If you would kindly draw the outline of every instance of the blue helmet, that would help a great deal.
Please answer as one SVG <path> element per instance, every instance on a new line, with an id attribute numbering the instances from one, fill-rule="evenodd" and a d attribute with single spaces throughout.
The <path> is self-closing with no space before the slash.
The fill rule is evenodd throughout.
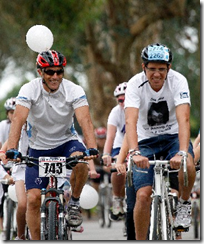
<path id="1" fill-rule="evenodd" d="M 171 64 L 172 60 L 172 53 L 170 49 L 166 46 L 162 44 L 158 43 L 154 43 L 147 46 L 142 50 L 141 57 L 144 63 L 146 64 L 150 62 L 155 62 L 162 63 Z"/>

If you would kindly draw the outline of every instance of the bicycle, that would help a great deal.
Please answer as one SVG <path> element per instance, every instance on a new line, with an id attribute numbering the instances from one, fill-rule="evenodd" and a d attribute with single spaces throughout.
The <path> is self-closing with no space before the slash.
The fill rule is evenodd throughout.
<path id="1" fill-rule="evenodd" d="M 197 165 L 196 168 L 196 177 L 194 185 L 191 193 L 192 203 L 192 220 L 193 224 L 194 236 L 195 239 L 199 238 L 199 231 L 200 213 L 200 165 Z"/>
<path id="2" fill-rule="evenodd" d="M 16 219 L 17 205 L 18 204 L 16 200 L 15 202 L 9 195 L 9 187 L 11 187 L 12 186 L 8 186 L 8 190 L 4 193 L 3 214 L 4 212 L 3 223 L 3 233 L 4 231 L 5 240 L 12 240 L 16 237 L 17 233 L 17 223 Z M 8 174 L 9 173 L 10 175 L 11 164 L 8 163 L 6 166 L 4 166 Z M 0 183 L 7 185 L 8 185 L 8 180 L 6 179 L 2 179 L 1 178 Z"/>
<path id="3" fill-rule="evenodd" d="M 22 156 L 20 164 L 25 164 L 29 167 L 35 165 L 39 166 L 39 177 L 49 177 L 49 189 L 41 189 L 41 199 L 40 222 L 40 236 L 41 240 L 72 240 L 72 231 L 76 231 L 77 228 L 69 226 L 66 216 L 67 214 L 64 208 L 64 199 L 63 195 L 65 190 L 58 188 L 57 179 L 59 177 L 66 177 L 66 169 L 71 169 L 78 163 L 82 163 L 89 164 L 85 161 L 78 161 L 85 158 L 85 155 L 77 155 L 79 156 L 63 157 L 41 157 L 37 158 L 26 156 Z M 34 162 L 38 161 L 39 165 Z"/>
<path id="4" fill-rule="evenodd" d="M 170 192 L 169 173 L 174 172 L 178 172 L 180 170 L 169 170 L 170 166 L 170 160 L 149 160 L 150 165 L 154 165 L 154 183 L 152 189 L 152 196 L 151 194 L 152 199 L 151 210 L 149 231 L 148 238 L 150 240 L 174 240 L 175 233 L 173 232 L 180 231 L 188 231 L 190 228 L 174 228 L 173 221 L 175 217 L 176 208 L 177 202 L 177 197 Z M 133 163 L 131 157 L 128 158 L 127 173 L 127 180 L 128 186 L 132 186 L 132 167 Z M 186 164 L 186 159 L 184 156 L 183 160 L 184 176 L 184 185 L 188 184 L 186 173 L 187 175 Z M 139 172 L 143 173 L 147 173 L 147 171 L 136 169 Z"/>
<path id="5" fill-rule="evenodd" d="M 110 209 L 112 205 L 112 185 L 109 181 L 109 173 L 108 173 L 104 171 L 104 176 L 103 181 L 104 182 L 100 183 L 99 190 L 99 209 L 100 207 L 99 214 L 99 223 L 101 227 L 103 227 L 105 226 L 109 228 L 111 227 L 111 220 L 109 219 Z"/>

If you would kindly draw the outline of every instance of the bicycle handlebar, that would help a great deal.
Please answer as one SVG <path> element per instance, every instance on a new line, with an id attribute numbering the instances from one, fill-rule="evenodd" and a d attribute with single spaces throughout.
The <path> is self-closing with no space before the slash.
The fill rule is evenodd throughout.
<path id="1" fill-rule="evenodd" d="M 86 160 L 94 158 L 94 156 L 87 156 L 83 154 L 84 155 L 78 155 L 67 157 L 66 158 L 66 164 L 67 168 L 71 168 L 75 166 L 76 166 L 77 163 L 84 163 L 88 164 L 88 162 L 84 161 L 80 161 L 78 160 L 84 159 Z M 20 164 L 24 164 L 23 163 L 27 165 L 29 167 L 33 167 L 31 166 L 37 165 L 33 162 L 38 161 L 39 161 L 39 158 L 31 157 L 27 156 L 23 156 L 22 155 Z M 15 162 L 18 163 L 20 162 Z M 22 162 L 23 161 L 25 162 Z"/>

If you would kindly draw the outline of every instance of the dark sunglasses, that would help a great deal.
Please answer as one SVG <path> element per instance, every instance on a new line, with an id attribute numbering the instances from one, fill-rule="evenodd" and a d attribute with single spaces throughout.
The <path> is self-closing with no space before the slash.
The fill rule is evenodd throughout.
<path id="1" fill-rule="evenodd" d="M 60 75 L 64 73 L 64 69 L 56 70 L 51 70 L 53 69 L 45 70 L 44 68 L 44 73 L 46 73 L 48 75 L 52 76 L 56 73 L 58 75 Z"/>
<path id="2" fill-rule="evenodd" d="M 120 103 L 123 103 L 124 101 L 124 99 L 118 99 L 119 104 Z"/>

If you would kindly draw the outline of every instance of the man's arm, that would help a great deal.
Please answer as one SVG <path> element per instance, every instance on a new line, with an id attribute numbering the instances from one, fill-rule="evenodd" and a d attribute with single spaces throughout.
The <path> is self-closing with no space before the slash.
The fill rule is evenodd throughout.
<path id="1" fill-rule="evenodd" d="M 112 149 L 116 133 L 117 129 L 116 126 L 109 124 L 108 123 L 107 130 L 107 134 L 105 143 L 104 148 L 103 150 L 104 154 L 111 154 Z"/>
<path id="2" fill-rule="evenodd" d="M 125 109 L 126 125 L 126 135 L 128 147 L 129 150 L 133 150 L 132 157 L 133 160 L 137 167 L 144 168 L 148 168 L 150 167 L 149 163 L 148 158 L 141 155 L 134 155 L 134 151 L 139 151 L 138 143 L 137 126 L 139 110 L 138 108 L 129 107 Z"/>
<path id="3" fill-rule="evenodd" d="M 129 107 L 125 109 L 125 117 L 126 123 L 125 127 L 126 131 L 126 136 L 129 150 L 130 149 L 137 149 L 138 151 L 138 140 L 137 129 L 137 125 L 139 109 L 137 108 L 135 108 Z"/>
<path id="4" fill-rule="evenodd" d="M 8 140 L 7 149 L 8 150 L 12 148 L 17 149 L 18 147 L 18 143 L 20 138 L 22 126 L 23 126 L 27 119 L 29 111 L 29 109 L 25 107 L 20 105 L 16 105 L 16 108 L 14 113 L 13 118 L 11 125 L 9 136 Z"/>
<path id="5" fill-rule="evenodd" d="M 180 147 L 179 150 L 183 151 L 188 152 L 189 143 L 190 137 L 190 108 L 189 104 L 181 104 L 176 107 L 176 115 L 178 123 L 179 129 L 179 143 Z"/>
<path id="6" fill-rule="evenodd" d="M 75 110 L 75 114 L 78 122 L 82 129 L 83 135 L 85 139 L 87 147 L 88 148 L 97 148 L 94 132 L 93 125 L 91 119 L 90 113 L 89 111 L 89 107 L 87 106 L 83 106 L 76 109 Z"/>

